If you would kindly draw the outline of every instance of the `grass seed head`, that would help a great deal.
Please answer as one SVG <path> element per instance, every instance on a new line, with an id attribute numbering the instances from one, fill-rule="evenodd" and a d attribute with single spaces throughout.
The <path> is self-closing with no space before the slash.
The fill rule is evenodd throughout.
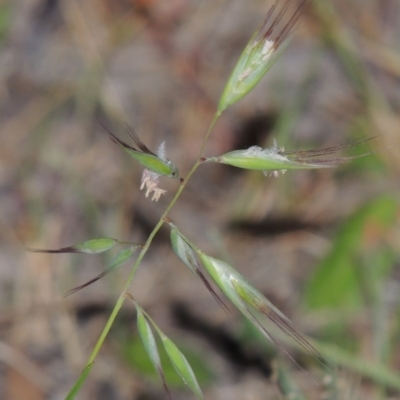
<path id="1" fill-rule="evenodd" d="M 127 130 L 134 144 L 133 146 L 120 139 L 116 136 L 108 129 L 103 125 L 104 128 L 113 142 L 119 145 L 133 158 L 141 164 L 148 170 L 156 174 L 179 180 L 179 171 L 176 165 L 173 164 L 165 155 L 165 143 L 162 143 L 159 147 L 158 154 L 153 152 L 144 144 L 136 133 L 131 127 L 127 126 Z M 156 191 L 152 198 L 157 200 L 163 193 L 158 193 L 161 191 Z"/>
<path id="2" fill-rule="evenodd" d="M 283 173 L 289 170 L 312 169 L 336 167 L 336 164 L 332 161 L 323 163 L 321 159 L 314 163 L 312 159 L 309 160 L 297 158 L 295 153 L 291 154 L 290 156 L 283 152 L 275 146 L 267 149 L 263 149 L 257 146 L 253 146 L 248 149 L 242 150 L 238 150 L 227 153 L 217 157 L 208 158 L 206 162 L 217 162 L 233 166 L 244 169 L 257 170 L 263 171 L 265 175 L 279 176 L 279 170 Z"/>
<path id="3" fill-rule="evenodd" d="M 264 334 L 275 344 L 282 350 L 297 364 L 295 360 L 290 356 L 279 341 L 276 340 L 265 328 L 253 313 L 254 310 L 264 315 L 269 318 L 271 322 L 300 345 L 305 350 L 323 364 L 325 364 L 325 362 L 319 353 L 291 324 L 289 319 L 277 308 L 260 292 L 249 283 L 245 278 L 229 265 L 223 261 L 214 258 L 197 249 L 197 252 L 205 268 L 219 287 L 237 308 Z"/>
<path id="4" fill-rule="evenodd" d="M 292 33 L 300 18 L 306 5 L 310 0 L 304 0 L 292 11 L 288 11 L 293 0 L 276 0 L 268 12 L 266 17 L 260 28 L 255 32 L 244 50 L 229 79 L 219 103 L 218 110 L 219 113 L 242 98 L 252 90 L 259 82 L 277 59 L 291 39 Z"/>
<path id="5" fill-rule="evenodd" d="M 199 263 L 196 257 L 195 250 L 195 246 L 191 243 L 180 233 L 175 225 L 171 222 L 166 221 L 171 225 L 171 242 L 173 250 L 176 254 L 186 266 L 190 269 L 192 273 L 200 279 L 206 288 L 218 303 L 225 311 L 229 311 L 227 307 L 216 292 L 200 268 Z"/>
<path id="6" fill-rule="evenodd" d="M 280 173 L 284 174 L 288 170 L 320 169 L 321 168 L 333 168 L 350 161 L 371 154 L 371 152 L 366 152 L 353 156 L 344 157 L 336 154 L 342 152 L 345 148 L 353 149 L 375 137 L 364 139 L 329 147 L 317 149 L 293 151 L 285 151 L 283 147 L 278 147 L 276 143 L 270 148 L 264 149 L 258 146 L 253 146 L 244 150 L 236 150 L 217 157 L 212 157 L 205 160 L 205 162 L 217 162 L 233 166 L 244 169 L 257 170 L 263 171 L 264 175 L 278 177 Z"/>
<path id="7" fill-rule="evenodd" d="M 120 243 L 118 240 L 111 238 L 97 238 L 95 239 L 91 239 L 75 245 L 61 248 L 57 249 L 41 249 L 27 248 L 28 251 L 39 253 L 73 253 L 94 254 L 98 254 L 107 251 Z"/>

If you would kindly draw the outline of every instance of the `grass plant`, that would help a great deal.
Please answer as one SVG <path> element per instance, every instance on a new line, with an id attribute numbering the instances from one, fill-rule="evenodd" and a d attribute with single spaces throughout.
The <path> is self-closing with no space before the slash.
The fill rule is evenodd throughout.
<path id="1" fill-rule="evenodd" d="M 68 291 L 66 295 L 74 293 L 126 264 L 138 252 L 125 284 L 81 374 L 65 399 L 70 400 L 75 398 L 90 372 L 109 332 L 126 300 L 134 304 L 137 314 L 138 330 L 146 352 L 165 389 L 167 396 L 173 398 L 165 376 L 158 347 L 160 342 L 178 374 L 198 399 L 205 398 L 191 366 L 176 344 L 162 331 L 153 319 L 139 304 L 131 291 L 132 282 L 143 259 L 150 249 L 153 239 L 163 225 L 170 226 L 171 247 L 177 256 L 208 290 L 215 299 L 225 310 L 229 310 L 228 302 L 220 296 L 220 292 L 251 322 L 258 331 L 297 364 L 296 360 L 285 348 L 286 339 L 281 339 L 281 333 L 293 340 L 303 351 L 321 362 L 327 372 L 334 364 L 341 364 L 362 372 L 357 359 L 349 360 L 348 355 L 333 351 L 330 347 L 316 342 L 311 343 L 296 329 L 285 315 L 229 264 L 207 254 L 189 239 L 190 232 L 183 233 L 170 217 L 170 211 L 176 204 L 195 172 L 205 164 L 225 164 L 241 169 L 257 171 L 271 177 L 277 177 L 287 171 L 311 169 L 332 168 L 365 155 L 347 156 L 342 154 L 346 149 L 360 146 L 365 139 L 320 149 L 288 151 L 276 144 L 269 148 L 255 146 L 206 158 L 205 149 L 213 129 L 223 113 L 253 90 L 277 60 L 286 47 L 294 33 L 303 13 L 311 1 L 276 0 L 266 14 L 264 21 L 251 37 L 230 76 L 216 108 L 214 116 L 205 134 L 196 159 L 185 178 L 175 164 L 166 157 L 164 146 L 153 152 L 143 142 L 138 134 L 128 127 L 132 143 L 121 140 L 109 128 L 104 128 L 112 140 L 130 155 L 135 163 L 144 167 L 140 189 L 145 189 L 145 196 L 152 194 L 151 200 L 158 201 L 161 196 L 167 196 L 166 191 L 159 186 L 164 178 L 180 179 L 178 188 L 144 243 L 132 243 L 111 238 L 104 237 L 57 249 L 29 249 L 35 252 L 100 254 L 116 246 L 123 246 L 120 251 L 100 275 Z M 354 276 L 345 279 L 350 270 L 346 269 L 348 252 L 340 262 L 335 261 L 341 254 L 343 233 L 329 256 L 311 279 L 305 297 L 306 307 L 317 308 L 323 305 L 344 301 L 344 295 L 362 297 L 362 293 L 354 293 Z M 280 366 L 278 370 L 278 381 L 284 396 L 301 399 L 305 398 L 292 382 L 286 370 Z M 345 278 L 338 279 L 344 286 L 332 296 L 326 296 L 326 281 L 332 278 L 328 275 L 332 270 L 325 266 L 338 262 L 343 268 L 336 268 L 336 273 L 344 272 Z M 365 366 L 366 375 L 385 384 L 399 385 L 397 377 L 378 365 Z M 355 229 L 369 217 L 368 211 L 377 209 L 379 219 L 381 208 L 374 204 L 349 221 L 345 229 Z M 388 202 L 384 208 L 390 215 L 383 214 L 384 223 L 393 216 L 396 205 Z M 373 278 L 367 275 L 367 296 L 374 297 Z M 262 317 L 267 317 L 279 330 L 278 336 L 270 331 Z M 340 52 L 351 73 L 355 68 L 347 52 Z M 357 84 L 364 90 L 363 80 Z M 349 247 L 349 241 L 344 240 Z"/>

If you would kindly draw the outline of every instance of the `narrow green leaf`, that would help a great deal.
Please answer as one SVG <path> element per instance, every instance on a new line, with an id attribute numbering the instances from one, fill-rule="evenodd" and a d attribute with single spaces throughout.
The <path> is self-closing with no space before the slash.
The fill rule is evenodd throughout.
<path id="1" fill-rule="evenodd" d="M 365 377 L 372 380 L 381 385 L 392 388 L 400 392 L 400 375 L 398 369 L 394 370 L 381 363 L 373 362 L 357 355 L 340 348 L 340 347 L 326 343 L 318 342 L 318 349 L 323 356 L 329 360 L 333 365 L 340 366 L 347 368 L 348 370 L 356 372 Z"/>
<path id="2" fill-rule="evenodd" d="M 358 269 L 357 256 L 363 243 L 368 237 L 365 233 L 372 232 L 380 232 L 374 234 L 382 237 L 387 230 L 396 223 L 396 215 L 399 209 L 398 200 L 392 197 L 380 197 L 367 204 L 347 220 L 339 231 L 334 241 L 332 248 L 323 260 L 319 263 L 306 288 L 305 295 L 305 305 L 311 309 L 339 307 L 356 309 L 361 303 L 362 299 Z"/>
<path id="3" fill-rule="evenodd" d="M 167 385 L 161 362 L 160 357 L 155 339 L 151 328 L 141 310 L 138 306 L 137 308 L 137 324 L 139 333 L 146 351 L 152 363 L 154 368 L 162 382 L 165 390 L 171 399 L 171 395 Z"/>
<path id="4" fill-rule="evenodd" d="M 13 18 L 12 9 L 13 11 L 12 3 L 10 2 L 2 2 L 0 5 L 0 41 L 3 42 L 3 41 L 7 36 L 7 34 L 9 30 L 12 25 Z"/>
<path id="5" fill-rule="evenodd" d="M 76 396 L 80 390 L 82 386 L 90 372 L 94 364 L 94 362 L 85 367 L 75 384 L 71 390 L 66 397 L 65 400 L 74 400 Z"/>
<path id="6" fill-rule="evenodd" d="M 190 388 L 196 396 L 200 399 L 204 399 L 201 389 L 198 383 L 195 375 L 192 369 L 185 356 L 181 352 L 178 348 L 170 339 L 160 332 L 161 336 L 162 342 L 171 362 L 182 379 Z"/>

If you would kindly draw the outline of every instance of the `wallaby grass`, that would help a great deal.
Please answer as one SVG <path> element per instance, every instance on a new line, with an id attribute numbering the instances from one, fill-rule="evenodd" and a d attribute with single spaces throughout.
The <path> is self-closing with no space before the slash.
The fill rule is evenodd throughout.
<path id="1" fill-rule="evenodd" d="M 103 235 L 142 243 L 156 222 L 178 184 L 163 180 L 169 196 L 156 204 L 148 202 L 138 190 L 141 168 L 114 146 L 93 122 L 100 110 L 111 118 L 130 121 L 151 149 L 166 139 L 168 157 L 177 162 L 184 176 L 196 156 L 205 130 L 232 65 L 269 5 L 216 2 L 164 10 L 157 2 L 150 6 L 151 18 L 143 12 L 93 7 L 97 2 L 64 2 L 58 10 L 23 15 L 26 32 L 16 24 L 7 29 L 3 41 L 19 38 L 27 49 L 12 48 L 25 62 L 6 74 L 9 94 L 3 92 L 2 161 L 5 173 L 1 179 L 2 271 L 3 341 L 36 362 L 25 371 L 15 355 L 0 358 L 7 367 L 0 386 L 8 398 L 25 398 L 21 393 L 67 393 L 82 368 L 125 281 L 127 272 L 118 272 L 62 302 L 61 293 L 101 272 L 108 257 L 25 255 L 17 243 L 55 248 Z M 319 349 L 332 364 L 344 366 L 345 373 L 337 372 L 330 398 L 396 398 L 398 394 L 398 271 L 398 188 L 398 119 L 396 79 L 400 75 L 395 48 L 399 33 L 393 17 L 397 5 L 383 6 L 375 0 L 360 8 L 359 2 L 318 2 L 305 20 L 290 47 L 258 88 L 219 121 L 207 147 L 207 157 L 232 150 L 240 137 L 254 136 L 254 144 L 271 146 L 273 137 L 288 150 L 341 143 L 348 137 L 380 135 L 388 151 L 352 162 L 338 171 L 296 172 L 276 180 L 255 172 L 242 173 L 220 165 L 202 165 L 170 216 L 198 247 L 231 263 L 293 320 L 299 331 L 325 342 Z M 212 339 L 224 328 L 240 347 L 268 360 L 271 349 L 237 314 L 226 315 L 197 281 L 185 271 L 169 249 L 167 230 L 160 230 L 135 279 L 132 294 L 182 350 L 195 348 L 196 372 L 212 370 L 204 382 L 208 398 L 278 397 L 287 390 L 264 377 L 232 366 Z M 153 389 L 146 365 L 129 367 L 136 360 L 127 349 L 136 348 L 134 309 L 128 304 L 116 322 L 82 393 L 83 398 L 98 397 L 106 384 L 121 399 L 140 393 L 157 398 L 163 395 L 158 382 Z M 170 308 L 172 302 L 185 305 L 215 328 L 215 335 L 199 337 L 177 326 Z M 278 355 L 283 374 L 301 388 L 305 398 L 320 398 L 324 386 L 315 386 L 310 378 Z M 347 265 L 357 276 L 339 280 L 347 284 L 339 299 L 330 300 L 332 278 L 322 271 L 334 271 Z M 33 54 L 27 50 L 32 42 L 47 53 Z M 175 397 L 187 398 L 187 392 L 172 388 Z M 239 134 L 246 120 L 254 122 L 246 132 Z M 66 22 L 57 28 L 50 23 L 60 17 Z M 314 379 L 322 380 L 323 371 L 311 372 Z M 70 55 L 56 49 L 64 42 Z M 35 373 L 52 377 L 40 381 Z M 369 203 L 361 217 L 358 209 Z M 56 348 L 63 356 L 51 355 Z M 317 296 L 314 286 L 325 296 Z M 287 345 L 298 358 L 299 353 Z"/>

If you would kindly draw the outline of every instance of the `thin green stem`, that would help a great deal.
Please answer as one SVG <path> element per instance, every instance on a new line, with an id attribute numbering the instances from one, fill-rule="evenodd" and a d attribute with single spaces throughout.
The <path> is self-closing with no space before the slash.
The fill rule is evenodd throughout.
<path id="1" fill-rule="evenodd" d="M 201 163 L 201 159 L 205 150 L 205 146 L 213 128 L 221 113 L 217 112 L 214 116 L 205 136 L 200 150 L 198 159 L 189 172 L 185 180 L 181 184 L 172 200 L 167 207 L 143 246 L 141 251 L 131 270 L 124 288 L 119 297 L 102 332 L 101 333 L 87 362 L 86 367 L 92 364 L 96 358 L 104 342 L 106 337 L 112 326 L 126 298 L 126 295 L 131 285 L 137 270 L 141 262 L 148 250 L 151 244 L 153 239 L 163 224 L 166 217 L 180 196 L 190 179 Z"/>
<path id="2" fill-rule="evenodd" d="M 211 123 L 203 140 L 202 146 L 201 146 L 199 154 L 199 160 L 203 155 L 205 148 L 207 142 L 212 130 L 215 125 L 215 124 L 221 115 L 222 113 L 221 111 L 217 111 L 213 118 L 212 122 Z"/>

